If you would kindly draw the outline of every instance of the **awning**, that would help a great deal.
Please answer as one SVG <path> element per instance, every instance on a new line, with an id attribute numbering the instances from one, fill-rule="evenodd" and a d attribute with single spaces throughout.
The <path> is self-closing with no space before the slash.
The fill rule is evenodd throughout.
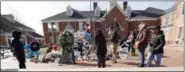
<path id="1" fill-rule="evenodd" d="M 165 24 L 167 25 L 162 25 L 161 27 L 162 29 L 167 28 L 173 27 L 175 25 L 171 24 Z"/>

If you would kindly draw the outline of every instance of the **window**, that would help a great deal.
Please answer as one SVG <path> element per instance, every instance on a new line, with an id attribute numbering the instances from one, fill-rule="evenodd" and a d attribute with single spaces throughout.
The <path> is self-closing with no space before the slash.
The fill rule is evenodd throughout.
<path id="1" fill-rule="evenodd" d="M 55 27 L 54 27 L 57 33 L 58 31 L 59 33 L 59 23 L 56 22 L 55 25 Z"/>
<path id="2" fill-rule="evenodd" d="M 58 32 L 59 30 L 59 23 L 56 22 L 55 24 L 54 22 L 49 24 L 48 25 L 48 31 L 51 32 L 51 31 Z M 53 27 L 53 31 L 52 29 Z"/>
<path id="3" fill-rule="evenodd" d="M 182 13 L 184 16 L 184 7 L 183 5 Z"/>
<path id="4" fill-rule="evenodd" d="M 173 11 L 171 18 L 171 22 L 173 22 L 175 14 Z"/>
<path id="5" fill-rule="evenodd" d="M 83 23 L 81 22 L 79 22 L 79 30 L 82 31 L 83 31 Z"/>
<path id="6" fill-rule="evenodd" d="M 67 30 L 71 32 L 72 33 L 74 33 L 74 30 L 71 24 L 68 23 L 66 27 L 65 26 L 65 30 Z"/>
<path id="7" fill-rule="evenodd" d="M 48 24 L 48 32 L 51 32 L 51 24 Z"/>
<path id="8" fill-rule="evenodd" d="M 169 24 L 169 17 L 170 16 L 166 17 L 166 23 L 164 24 Z"/>
<path id="9" fill-rule="evenodd" d="M 178 39 L 180 39 L 182 34 L 182 31 L 183 27 L 180 27 L 179 30 L 178 34 L 179 32 L 178 36 Z"/>
<path id="10" fill-rule="evenodd" d="M 162 25 L 165 25 L 166 21 L 166 18 L 162 18 Z"/>

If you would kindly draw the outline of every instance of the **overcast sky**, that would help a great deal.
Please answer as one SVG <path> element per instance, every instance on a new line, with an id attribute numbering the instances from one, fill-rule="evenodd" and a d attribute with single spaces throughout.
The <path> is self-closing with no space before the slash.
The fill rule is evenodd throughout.
<path id="1" fill-rule="evenodd" d="M 56 1 L 2 1 L 1 4 L 1 14 L 12 14 L 16 15 L 16 16 L 20 22 L 36 30 L 36 32 L 43 35 L 43 29 L 41 20 L 46 18 L 48 17 L 64 11 L 66 10 L 67 5 L 69 5 L 73 8 L 79 10 L 90 10 L 90 5 L 90 1 Z M 128 1 L 128 4 L 131 6 L 132 10 L 142 10 L 147 8 L 148 7 L 153 7 L 165 10 L 171 7 L 174 3 L 175 2 L 170 1 L 166 2 L 168 1 Z M 98 5 L 101 9 L 102 10 L 109 9 L 109 2 L 107 1 L 100 1 L 99 0 Z M 120 0 L 118 3 L 122 8 L 122 4 L 123 4 Z M 93 3 L 92 1 L 91 6 L 92 7 L 93 7 Z M 92 9 L 94 8 L 91 8 Z"/>

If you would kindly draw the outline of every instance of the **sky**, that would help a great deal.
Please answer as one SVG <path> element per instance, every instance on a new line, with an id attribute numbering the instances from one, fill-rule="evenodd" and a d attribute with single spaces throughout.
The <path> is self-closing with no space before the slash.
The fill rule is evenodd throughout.
<path id="1" fill-rule="evenodd" d="M 8 14 L 12 14 L 16 17 L 19 22 L 24 24 L 29 27 L 33 28 L 36 32 L 42 35 L 43 35 L 43 31 L 42 22 L 41 20 L 61 12 L 66 11 L 66 7 L 69 5 L 73 8 L 77 10 L 82 11 L 93 9 L 93 1 L 92 1 L 90 6 L 90 1 L 1 1 L 1 14 L 3 15 Z M 175 2 L 169 1 L 128 1 L 128 5 L 130 5 L 133 11 L 134 10 L 143 10 L 147 8 L 148 7 L 153 7 L 165 10 L 171 7 L 174 3 Z M 100 10 L 109 10 L 109 6 L 110 2 L 108 1 L 95 1 L 98 2 L 98 6 L 102 9 Z M 119 3 L 120 7 L 122 7 L 123 1 L 117 1 L 118 5 Z"/>

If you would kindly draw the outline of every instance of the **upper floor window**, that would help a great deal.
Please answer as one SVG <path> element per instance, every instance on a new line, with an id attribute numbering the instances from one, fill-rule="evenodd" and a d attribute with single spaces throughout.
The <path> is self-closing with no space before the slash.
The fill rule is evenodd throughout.
<path id="1" fill-rule="evenodd" d="M 58 32 L 59 30 L 59 24 L 57 23 L 51 22 L 53 23 L 48 24 L 48 28 L 49 32 L 53 32 L 51 31 Z"/>
<path id="2" fill-rule="evenodd" d="M 83 31 L 83 23 L 81 22 L 79 22 L 79 30 L 82 31 Z"/>
<path id="3" fill-rule="evenodd" d="M 169 19 L 170 21 L 169 17 L 170 16 L 166 17 L 166 23 L 164 24 L 169 24 Z"/>
<path id="4" fill-rule="evenodd" d="M 59 32 L 59 23 L 55 23 L 55 31 L 58 32 Z"/>
<path id="5" fill-rule="evenodd" d="M 182 34 L 183 27 L 180 27 L 179 30 L 178 35 L 178 39 L 180 39 Z"/>
<path id="6" fill-rule="evenodd" d="M 182 13 L 184 16 L 184 7 L 183 5 Z"/>

